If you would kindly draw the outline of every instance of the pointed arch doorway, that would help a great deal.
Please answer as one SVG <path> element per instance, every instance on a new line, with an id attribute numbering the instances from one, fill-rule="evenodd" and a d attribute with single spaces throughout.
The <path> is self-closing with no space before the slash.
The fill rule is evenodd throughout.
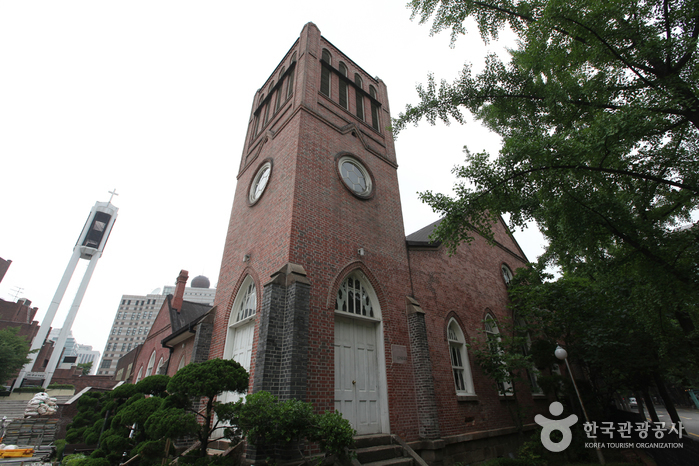
<path id="1" fill-rule="evenodd" d="M 380 307 L 375 292 L 364 275 L 359 270 L 349 275 L 343 282 L 336 297 L 334 333 L 335 380 L 334 387 L 334 406 L 351 424 L 359 435 L 385 432 L 389 432 L 385 364 Z"/>

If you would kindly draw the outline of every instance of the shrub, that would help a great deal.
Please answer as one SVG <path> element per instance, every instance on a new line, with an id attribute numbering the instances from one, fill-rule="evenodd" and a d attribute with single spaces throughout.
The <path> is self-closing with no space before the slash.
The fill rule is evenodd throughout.
<path id="1" fill-rule="evenodd" d="M 64 439 L 59 439 L 54 441 L 54 444 L 56 448 L 55 455 L 56 458 L 59 462 L 62 458 L 64 449 L 67 443 L 68 442 Z"/>
<path id="2" fill-rule="evenodd" d="M 48 384 L 50 385 L 46 388 L 49 389 L 70 389 L 74 390 L 75 388 L 75 386 L 70 384 Z"/>
<path id="3" fill-rule="evenodd" d="M 61 465 L 64 466 L 82 466 L 82 463 L 88 458 L 83 454 L 72 454 L 67 456 L 62 460 Z"/>
<path id="4" fill-rule="evenodd" d="M 21 387 L 14 389 L 15 394 L 16 393 L 40 393 L 45 391 L 46 390 L 42 387 L 38 387 L 31 386 L 27 387 Z"/>
<path id="5" fill-rule="evenodd" d="M 318 442 L 322 450 L 328 455 L 334 455 L 340 458 L 346 458 L 348 449 L 353 445 L 354 430 L 346 419 L 336 412 L 330 412 L 322 414 L 314 414 L 312 404 L 294 400 L 280 401 L 268 392 L 261 391 L 250 395 L 230 406 L 229 411 L 225 413 L 225 419 L 239 428 L 228 430 L 228 434 L 243 434 L 251 444 L 263 443 L 267 446 L 289 447 L 305 438 L 311 442 Z"/>

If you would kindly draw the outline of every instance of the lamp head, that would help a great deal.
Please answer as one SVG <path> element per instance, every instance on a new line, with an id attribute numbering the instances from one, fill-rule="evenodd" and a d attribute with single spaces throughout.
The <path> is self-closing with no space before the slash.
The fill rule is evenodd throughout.
<path id="1" fill-rule="evenodd" d="M 554 353 L 557 359 L 558 358 L 560 360 L 565 360 L 567 357 L 567 351 L 561 347 L 559 346 L 558 345 Z"/>

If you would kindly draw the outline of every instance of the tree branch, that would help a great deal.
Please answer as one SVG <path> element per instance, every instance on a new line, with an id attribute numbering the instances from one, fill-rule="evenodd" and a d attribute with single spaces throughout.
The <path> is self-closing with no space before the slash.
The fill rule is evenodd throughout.
<path id="1" fill-rule="evenodd" d="M 682 183 L 664 179 L 656 176 L 622 170 L 598 167 L 591 167 L 583 165 L 550 165 L 523 170 L 515 173 L 499 181 L 498 185 L 503 185 L 515 179 L 528 174 L 540 171 L 568 169 L 623 175 L 638 179 L 652 181 L 690 191 L 699 195 L 699 188 Z"/>

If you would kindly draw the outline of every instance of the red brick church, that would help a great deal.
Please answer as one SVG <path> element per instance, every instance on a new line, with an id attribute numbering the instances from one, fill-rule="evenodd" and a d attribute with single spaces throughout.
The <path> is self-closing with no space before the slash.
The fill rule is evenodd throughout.
<path id="1" fill-rule="evenodd" d="M 315 25 L 310 22 L 255 95 L 240 166 L 218 284 L 209 358 L 233 358 L 250 370 L 250 391 L 267 390 L 283 399 L 294 398 L 312 402 L 321 411 L 338 409 L 360 434 L 392 433 L 413 444 L 425 458 L 436 458 L 469 440 L 486 439 L 494 445 L 505 444 L 514 424 L 506 406 L 507 399 L 475 364 L 469 346 L 484 331 L 497 332 L 497 323 L 508 315 L 506 284 L 515 269 L 526 265 L 525 255 L 500 220 L 496 227 L 495 246 L 480 238 L 459 247 L 454 256 L 428 239 L 434 224 L 405 237 L 397 176 L 398 161 L 391 132 L 388 95 L 385 83 L 373 77 L 322 36 Z M 549 403 L 527 387 L 521 387 L 521 401 L 535 412 L 544 412 Z"/>

